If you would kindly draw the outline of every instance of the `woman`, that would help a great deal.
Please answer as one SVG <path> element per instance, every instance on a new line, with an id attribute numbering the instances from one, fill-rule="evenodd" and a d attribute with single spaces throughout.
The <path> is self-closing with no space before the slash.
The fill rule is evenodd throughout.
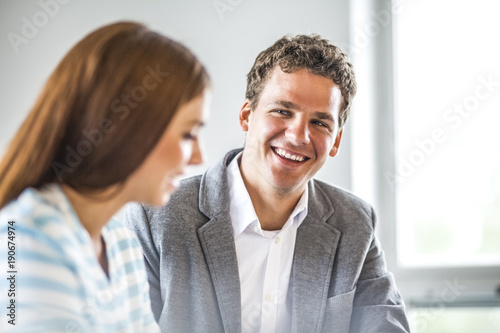
<path id="1" fill-rule="evenodd" d="M 141 332 L 158 331 L 150 307 L 148 287 L 140 245 L 134 235 L 112 216 L 127 202 L 138 201 L 153 205 L 165 204 L 187 165 L 202 163 L 198 133 L 207 115 L 209 79 L 206 70 L 185 47 L 136 23 L 122 22 L 103 27 L 88 35 L 68 52 L 49 79 L 40 97 L 11 143 L 0 165 L 0 226 L 2 242 L 8 239 L 9 262 L 10 280 L 2 279 L 2 290 L 13 289 L 5 304 L 15 306 L 7 309 L 7 323 L 3 314 L 0 331 L 45 332 Z"/>

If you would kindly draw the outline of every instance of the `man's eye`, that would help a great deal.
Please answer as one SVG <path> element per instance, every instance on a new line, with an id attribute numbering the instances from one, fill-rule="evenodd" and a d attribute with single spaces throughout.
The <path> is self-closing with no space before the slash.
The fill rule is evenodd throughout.
<path id="1" fill-rule="evenodd" d="M 329 125 L 321 121 L 313 121 L 312 123 L 319 126 L 324 127 L 328 129 L 331 127 L 327 126 Z"/>
<path id="2" fill-rule="evenodd" d="M 275 110 L 276 113 L 283 115 L 290 115 L 290 112 L 285 110 Z"/>

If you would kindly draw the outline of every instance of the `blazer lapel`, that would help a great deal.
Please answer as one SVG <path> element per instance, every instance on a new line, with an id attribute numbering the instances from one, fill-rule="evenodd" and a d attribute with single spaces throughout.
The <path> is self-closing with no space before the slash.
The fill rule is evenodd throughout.
<path id="1" fill-rule="evenodd" d="M 198 236 L 204 252 L 213 283 L 224 327 L 224 332 L 241 332 L 241 297 L 239 276 L 233 230 L 229 212 L 229 194 L 226 169 L 229 163 L 239 151 L 233 151 L 225 156 L 223 161 L 207 171 L 202 179 L 200 187 L 200 211 L 206 215 L 211 220 L 198 229 Z"/>
<path id="2" fill-rule="evenodd" d="M 321 328 L 325 310 L 333 264 L 338 242 L 340 238 L 340 232 L 325 222 L 333 213 L 333 207 L 328 199 L 321 189 L 315 186 L 313 179 L 309 183 L 309 191 L 308 214 L 298 229 L 291 275 L 293 301 L 292 310 L 292 332 L 318 332 Z"/>

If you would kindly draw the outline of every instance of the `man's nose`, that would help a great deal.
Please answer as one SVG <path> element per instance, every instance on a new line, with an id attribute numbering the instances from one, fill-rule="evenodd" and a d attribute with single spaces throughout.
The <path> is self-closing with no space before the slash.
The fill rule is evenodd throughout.
<path id="1" fill-rule="evenodd" d="M 309 122 L 302 117 L 297 117 L 290 122 L 286 131 L 286 136 L 293 144 L 298 145 L 307 145 L 310 141 L 310 135 Z"/>

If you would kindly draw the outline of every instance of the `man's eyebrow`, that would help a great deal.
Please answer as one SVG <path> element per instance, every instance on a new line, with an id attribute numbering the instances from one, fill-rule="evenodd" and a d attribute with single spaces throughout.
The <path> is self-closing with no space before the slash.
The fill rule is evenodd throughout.
<path id="1" fill-rule="evenodd" d="M 332 122 L 336 122 L 335 121 L 333 117 L 330 113 L 322 112 L 321 112 L 318 111 L 313 113 L 318 119 L 323 120 L 327 120 Z"/>
<path id="2" fill-rule="evenodd" d="M 283 100 L 278 100 L 268 104 L 268 107 L 274 105 L 278 105 L 283 107 L 289 109 L 301 110 L 301 108 L 296 104 L 295 103 Z M 333 122 L 335 122 L 335 120 L 331 114 L 332 113 L 317 111 L 313 113 L 314 116 L 321 120 L 325 120 Z"/>
<path id="3" fill-rule="evenodd" d="M 283 100 L 277 100 L 267 104 L 267 107 L 273 106 L 277 105 L 283 107 L 287 109 L 292 109 L 301 110 L 301 108 L 296 104 L 292 102 Z"/>

